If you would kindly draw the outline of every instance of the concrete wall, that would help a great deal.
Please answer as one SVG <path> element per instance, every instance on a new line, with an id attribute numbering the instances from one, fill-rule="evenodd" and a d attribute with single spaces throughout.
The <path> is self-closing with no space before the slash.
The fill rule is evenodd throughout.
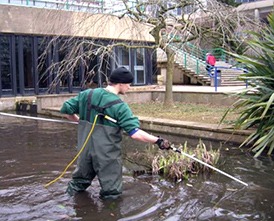
<path id="1" fill-rule="evenodd" d="M 0 5 L 0 33 L 30 34 L 41 35 L 54 35 L 71 36 L 90 37 L 106 39 L 133 40 L 131 41 L 149 41 L 153 42 L 154 40 L 149 33 L 151 26 L 137 23 L 126 17 L 119 19 L 117 16 L 104 14 L 95 14 L 80 12 L 75 12 L 60 10 L 56 10 L 8 5 Z"/>
<path id="2" fill-rule="evenodd" d="M 49 108 L 51 109 L 53 108 L 60 109 L 61 105 L 67 100 L 72 97 L 76 96 L 78 94 L 62 94 L 60 95 L 43 95 L 37 96 L 37 102 L 36 100 L 37 105 L 37 109 L 38 113 L 40 113 L 44 114 L 45 112 L 44 110 Z M 152 93 L 150 92 L 140 91 L 142 92 L 128 92 L 127 95 L 121 96 L 120 95 L 121 99 L 128 103 L 133 103 L 131 102 L 137 103 L 148 102 L 152 100 Z"/>
<path id="3" fill-rule="evenodd" d="M 12 111 L 16 109 L 16 103 L 19 101 L 23 101 L 34 102 L 36 101 L 36 97 L 31 96 L 29 97 L 18 97 L 20 96 L 16 97 L 2 98 L 0 98 L 0 111 Z"/>
<path id="4" fill-rule="evenodd" d="M 59 108 L 60 108 L 63 103 L 64 102 L 70 98 L 76 96 L 76 94 L 63 94 L 59 95 L 41 95 L 37 96 L 37 101 L 36 99 L 37 107 L 37 112 L 41 114 L 43 109 L 47 109 L 48 107 Z"/>
<path id="5" fill-rule="evenodd" d="M 41 113 L 42 110 L 50 107 L 51 108 L 53 107 L 60 108 L 60 107 L 64 101 L 76 95 L 77 94 L 60 94 L 58 95 L 40 95 L 36 97 L 18 97 L 4 98 L 0 98 L 0 111 L 15 110 L 15 106 L 17 101 L 25 100 L 31 102 L 37 102 L 37 107 L 38 113 Z M 235 98 L 229 97 L 224 93 L 218 92 L 211 93 L 203 92 L 184 92 L 174 91 L 173 94 L 173 98 L 175 102 L 193 103 L 200 104 L 204 104 L 221 105 L 228 106 L 235 102 Z M 150 90 L 152 91 L 130 91 L 125 95 L 121 96 L 121 99 L 128 103 L 141 103 L 153 101 L 164 101 L 165 91 L 156 91 Z"/>
<path id="6" fill-rule="evenodd" d="M 184 70 L 178 68 L 178 67 L 175 63 L 174 65 L 173 80 L 173 84 L 183 85 L 192 84 L 197 84 L 197 80 L 192 78 L 193 79 L 188 78 L 185 74 Z M 160 73 L 160 75 L 158 75 L 158 79 L 159 79 L 158 83 L 161 83 L 159 84 L 164 85 L 166 83 L 167 67 L 167 63 L 165 62 L 159 62 L 157 57 L 157 67 Z"/>
<path id="7" fill-rule="evenodd" d="M 235 99 L 229 97 L 225 94 L 220 92 L 208 93 L 204 92 L 184 92 L 175 91 L 173 94 L 173 98 L 175 102 L 193 103 L 200 104 L 204 104 L 221 105 L 228 106 L 235 102 Z M 153 101 L 164 101 L 165 91 L 130 91 L 125 95 L 120 96 L 122 100 L 128 103 L 143 103 Z M 48 107 L 60 107 L 64 101 L 77 94 L 66 94 L 64 95 L 46 95 L 38 96 L 37 99 L 38 110 Z"/>
<path id="8" fill-rule="evenodd" d="M 144 117 L 139 117 L 141 124 L 142 129 L 147 130 L 151 132 L 158 133 L 160 132 L 166 135 L 168 134 L 171 135 L 187 137 L 198 139 L 205 139 L 215 141 L 228 141 L 235 144 L 240 144 L 254 131 L 246 130 L 239 130 L 227 129 L 224 127 L 217 124 L 207 124 L 199 122 L 193 122 L 165 119 L 154 118 Z"/>
<path id="9" fill-rule="evenodd" d="M 263 0 L 259 1 L 247 3 L 244 3 L 240 5 L 237 7 L 237 11 L 243 12 L 241 11 L 249 12 L 253 12 L 256 19 L 262 18 L 266 18 L 269 13 L 273 12 L 274 0 Z"/>

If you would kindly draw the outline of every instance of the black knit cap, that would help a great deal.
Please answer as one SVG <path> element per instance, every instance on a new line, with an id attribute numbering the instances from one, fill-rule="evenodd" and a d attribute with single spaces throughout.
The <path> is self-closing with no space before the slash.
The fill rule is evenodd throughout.
<path id="1" fill-rule="evenodd" d="M 134 78 L 133 77 L 132 73 L 124 67 L 120 67 L 116 69 L 112 71 L 112 72 L 109 79 L 111 83 L 132 83 Z"/>

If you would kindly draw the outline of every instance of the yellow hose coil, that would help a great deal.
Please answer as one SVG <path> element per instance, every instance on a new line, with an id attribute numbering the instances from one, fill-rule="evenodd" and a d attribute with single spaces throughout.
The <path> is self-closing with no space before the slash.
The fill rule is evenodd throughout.
<path id="1" fill-rule="evenodd" d="M 62 173 L 55 179 L 44 185 L 45 188 L 59 180 L 66 172 L 68 168 L 72 165 L 82 152 L 84 149 L 94 129 L 98 116 L 99 115 L 96 115 L 91 129 L 83 145 L 80 150 L 74 158 L 66 167 Z"/>

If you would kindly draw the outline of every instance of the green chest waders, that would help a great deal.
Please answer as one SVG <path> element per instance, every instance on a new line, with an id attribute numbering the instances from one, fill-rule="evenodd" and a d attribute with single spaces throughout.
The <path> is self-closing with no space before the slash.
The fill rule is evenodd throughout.
<path id="1" fill-rule="evenodd" d="M 71 194 L 75 192 L 84 191 L 89 186 L 96 175 L 99 180 L 101 188 L 100 194 L 102 198 L 117 198 L 122 192 L 122 163 L 120 142 L 122 141 L 121 127 L 114 127 L 103 125 L 104 118 L 99 118 L 99 124 L 96 124 L 90 138 L 87 142 L 86 146 L 77 160 L 77 166 L 72 176 L 73 179 L 69 182 L 67 192 Z M 81 119 L 78 126 L 78 151 L 83 145 L 92 127 L 93 123 Z M 90 119 L 91 110 L 94 109 L 98 112 L 99 116 L 104 114 L 105 109 L 122 102 L 120 99 L 109 103 L 102 107 L 91 105 L 92 97 L 92 89 L 88 97 L 87 113 L 86 119 Z"/>

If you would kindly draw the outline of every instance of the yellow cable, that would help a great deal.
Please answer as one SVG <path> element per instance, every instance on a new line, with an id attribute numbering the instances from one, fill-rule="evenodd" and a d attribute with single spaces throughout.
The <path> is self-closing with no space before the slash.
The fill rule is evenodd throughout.
<path id="1" fill-rule="evenodd" d="M 45 185 L 44 186 L 45 188 L 54 183 L 58 180 L 65 174 L 67 170 L 75 161 L 79 156 L 84 149 L 94 129 L 98 116 L 99 115 L 96 115 L 91 129 L 83 145 L 80 150 L 71 162 L 69 163 L 61 174 L 60 176 L 59 176 L 55 179 L 51 181 Z"/>

